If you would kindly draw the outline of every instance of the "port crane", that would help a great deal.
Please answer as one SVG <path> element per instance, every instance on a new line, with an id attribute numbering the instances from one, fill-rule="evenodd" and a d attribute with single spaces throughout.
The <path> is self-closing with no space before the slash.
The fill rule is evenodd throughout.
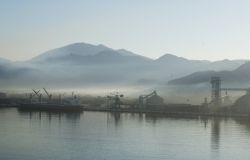
<path id="1" fill-rule="evenodd" d="M 139 102 L 139 107 L 143 107 L 148 104 L 147 103 L 147 102 L 150 97 L 157 96 L 157 95 L 156 91 L 153 91 L 153 92 L 147 95 L 140 95 L 139 98 L 138 102 L 139 100 L 138 104 Z"/>
<path id="2" fill-rule="evenodd" d="M 29 99 L 31 103 L 33 101 L 33 97 L 35 97 L 40 91 L 41 90 L 37 91 L 36 91 L 32 89 L 34 93 L 30 93 L 29 95 Z"/>
<path id="3" fill-rule="evenodd" d="M 48 100 L 51 101 L 52 99 L 52 94 L 49 94 L 47 90 L 44 88 L 43 89 L 47 95 L 48 96 Z"/>
<path id="4" fill-rule="evenodd" d="M 125 96 L 122 94 L 120 94 L 117 92 L 112 94 L 107 96 L 107 106 L 113 108 L 121 108 L 121 105 L 122 103 L 120 99 L 121 98 Z"/>
<path id="5" fill-rule="evenodd" d="M 36 91 L 35 89 L 32 89 L 36 96 L 37 95 L 38 97 L 38 93 L 39 95 L 40 90 Z"/>
<path id="6" fill-rule="evenodd" d="M 59 94 L 58 99 L 59 97 L 59 103 L 62 104 L 62 98 L 65 94 L 64 92 L 63 94 Z"/>
<path id="7" fill-rule="evenodd" d="M 36 94 L 38 92 L 32 89 L 34 93 L 30 93 L 29 96 L 30 101 L 32 101 L 33 98 Z"/>
<path id="8" fill-rule="evenodd" d="M 40 90 L 36 91 L 35 89 L 32 89 L 35 94 L 38 98 L 38 100 L 41 104 L 42 98 L 42 94 L 39 94 Z M 33 96 L 33 94 L 31 94 L 31 99 Z"/>

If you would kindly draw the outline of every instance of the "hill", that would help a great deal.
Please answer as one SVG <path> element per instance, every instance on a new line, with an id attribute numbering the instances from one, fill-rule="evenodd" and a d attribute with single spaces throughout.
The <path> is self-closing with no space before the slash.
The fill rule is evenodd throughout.
<path id="1" fill-rule="evenodd" d="M 164 85 L 166 85 L 167 81 L 190 74 L 194 72 L 199 72 L 209 70 L 213 70 L 209 75 L 221 70 L 230 70 L 239 67 L 245 60 L 239 60 L 235 61 L 225 60 L 213 62 L 205 60 L 192 60 L 170 54 L 166 54 L 154 60 L 132 52 L 122 49 L 117 50 L 103 45 L 95 45 L 84 43 L 75 43 L 47 51 L 29 60 L 21 62 L 15 62 L 3 63 L 0 67 L 2 75 L 8 75 L 11 79 L 0 77 L 1 84 L 7 87 L 21 87 L 30 88 L 31 86 L 38 87 L 48 86 L 62 88 L 69 88 L 74 87 L 78 88 L 95 87 L 105 87 L 114 86 L 115 88 L 126 87 L 138 88 L 153 87 Z M 191 83 L 204 81 L 204 77 L 200 79 L 197 73 L 196 74 L 198 79 Z"/>
<path id="2" fill-rule="evenodd" d="M 238 83 L 239 85 L 248 84 L 250 83 L 250 62 L 246 62 L 235 69 L 230 71 L 217 71 L 219 72 L 213 71 L 206 71 L 193 73 L 189 75 L 176 79 L 169 81 L 169 84 L 172 85 L 190 85 L 195 84 L 204 83 L 208 82 L 211 77 L 214 76 L 220 76 L 223 81 L 223 83 L 232 84 L 236 84 Z"/>

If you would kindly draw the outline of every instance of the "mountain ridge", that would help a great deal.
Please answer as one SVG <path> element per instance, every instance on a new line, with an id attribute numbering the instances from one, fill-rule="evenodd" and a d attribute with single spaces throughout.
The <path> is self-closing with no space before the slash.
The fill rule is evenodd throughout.
<path id="1" fill-rule="evenodd" d="M 168 84 L 173 85 L 194 85 L 207 82 L 212 76 L 218 76 L 222 78 L 224 83 L 242 83 L 246 84 L 250 82 L 250 62 L 245 62 L 245 63 L 241 65 L 235 69 L 230 71 L 206 71 L 196 72 L 189 75 L 172 80 L 168 82 Z"/>
<path id="2" fill-rule="evenodd" d="M 191 60 L 170 54 L 166 54 L 155 60 L 148 58 L 124 49 L 114 49 L 107 47 L 104 45 L 95 45 L 84 43 L 75 43 L 47 51 L 29 60 L 21 62 L 14 62 L 0 65 L 0 72 L 2 67 L 4 67 L 3 74 L 7 74 L 6 72 L 13 77 L 11 83 L 6 79 L 0 79 L 3 85 L 8 86 L 13 86 L 13 84 L 22 86 L 33 85 L 49 84 L 52 86 L 71 86 L 76 84 L 81 86 L 88 85 L 92 85 L 96 86 L 98 84 L 106 85 L 109 83 L 113 85 L 123 83 L 129 85 L 149 85 L 153 86 L 161 84 L 165 84 L 171 79 L 175 79 L 190 74 L 194 72 L 210 70 L 218 71 L 223 70 L 232 70 L 240 66 L 245 61 L 224 60 L 212 62 L 205 60 Z M 20 70 L 24 72 L 23 76 L 14 76 Z"/>
<path id="3" fill-rule="evenodd" d="M 240 61 L 246 61 L 248 60 L 241 59 L 237 59 L 233 60 L 225 59 L 212 61 L 208 60 L 201 60 L 189 59 L 184 57 L 180 57 L 176 55 L 168 53 L 164 54 L 161 56 L 155 59 L 150 58 L 140 55 L 142 54 L 137 54 L 125 49 L 113 49 L 102 44 L 95 45 L 87 43 L 81 42 L 76 42 L 78 43 L 74 43 L 66 45 L 52 49 L 46 51 L 36 56 L 25 61 L 17 61 L 20 62 L 30 62 L 35 61 L 40 58 L 43 59 L 45 55 L 46 56 L 50 56 L 53 55 L 53 58 L 57 58 L 55 57 L 61 55 L 61 56 L 71 54 L 86 55 L 94 55 L 102 51 L 106 50 L 110 50 L 116 51 L 122 55 L 125 56 L 137 56 L 142 57 L 149 60 L 157 61 L 161 61 L 165 59 L 168 59 L 168 61 L 177 59 L 180 61 L 194 61 L 198 62 L 217 63 L 221 62 Z M 77 52 L 79 51 L 78 49 L 84 48 L 84 47 L 88 49 L 86 52 L 80 51 L 80 54 Z M 14 62 L 10 60 L 5 58 L 0 58 L 0 63 L 1 61 Z M 95 50 L 91 50 L 94 48 L 95 48 Z M 55 51 L 56 53 L 53 52 Z"/>

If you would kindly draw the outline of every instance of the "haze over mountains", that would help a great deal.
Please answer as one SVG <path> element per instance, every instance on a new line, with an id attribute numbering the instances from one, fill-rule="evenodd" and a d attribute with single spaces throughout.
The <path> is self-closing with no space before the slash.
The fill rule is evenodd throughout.
<path id="1" fill-rule="evenodd" d="M 246 86 L 250 84 L 250 62 L 246 62 L 237 68 L 233 70 L 229 71 L 205 71 L 193 73 L 189 75 L 170 81 L 169 84 L 176 85 L 195 85 L 203 83 L 205 83 L 213 76 L 219 76 L 223 80 L 223 84 L 225 85 L 229 85 Z"/>
<path id="2" fill-rule="evenodd" d="M 5 60 L 0 60 L 0 83 L 7 88 L 21 88 L 44 87 L 44 86 L 54 88 L 80 88 L 91 87 L 95 88 L 102 87 L 114 87 L 118 88 L 123 86 L 140 87 L 153 87 L 161 85 L 167 85 L 168 81 L 200 71 L 204 71 L 211 70 L 215 71 L 228 70 L 234 70 L 243 64 L 244 64 L 245 60 L 225 60 L 213 62 L 205 60 L 191 60 L 169 54 L 166 54 L 155 60 L 131 52 L 124 49 L 117 50 L 101 45 L 94 45 L 83 43 L 77 43 L 50 50 L 38 56 L 26 61 L 20 62 L 12 62 Z M 173 81 L 170 83 L 174 83 L 177 81 Z M 210 74 L 210 72 L 204 72 L 206 73 Z"/>

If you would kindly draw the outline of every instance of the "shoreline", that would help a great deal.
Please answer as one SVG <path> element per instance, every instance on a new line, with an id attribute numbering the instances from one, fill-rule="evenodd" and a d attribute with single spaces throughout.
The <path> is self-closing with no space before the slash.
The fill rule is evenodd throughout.
<path id="1" fill-rule="evenodd" d="M 184 110 L 180 108 L 177 110 L 173 110 L 170 108 L 110 108 L 92 107 L 88 107 L 84 106 L 80 109 L 76 110 L 72 110 L 58 109 L 60 108 L 54 109 L 44 108 L 42 109 L 38 107 L 30 108 L 23 108 L 23 109 L 18 106 L 9 105 L 11 106 L 4 105 L 6 106 L 0 106 L 0 108 L 16 108 L 16 109 L 28 112 L 38 111 L 39 112 L 52 112 L 54 111 L 67 113 L 68 112 L 80 112 L 78 113 L 85 111 L 102 112 L 119 113 L 131 113 L 146 114 L 167 115 L 186 116 L 198 116 L 217 117 L 241 117 L 250 118 L 250 113 L 237 113 L 227 110 L 229 111 L 215 111 L 213 112 L 201 107 L 202 106 L 194 106 L 198 108 L 197 109 L 192 111 L 188 110 Z"/>
<path id="2" fill-rule="evenodd" d="M 250 114 L 235 113 L 229 112 L 223 112 L 225 113 L 219 112 L 183 112 L 163 110 L 156 110 L 138 109 L 127 109 L 129 108 L 124 109 L 120 109 L 104 108 L 83 108 L 83 111 L 103 112 L 118 113 L 136 113 L 140 114 L 149 113 L 156 114 L 167 115 L 190 116 L 201 116 L 218 117 L 241 117 L 250 118 Z"/>

